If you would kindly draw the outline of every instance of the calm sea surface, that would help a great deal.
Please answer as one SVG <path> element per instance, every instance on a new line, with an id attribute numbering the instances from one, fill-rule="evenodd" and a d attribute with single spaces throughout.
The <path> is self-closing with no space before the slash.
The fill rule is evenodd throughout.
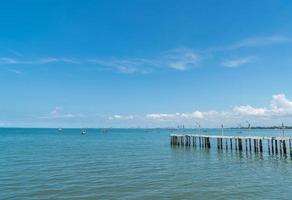
<path id="1" fill-rule="evenodd" d="M 271 157 L 265 154 L 261 156 L 247 156 L 234 151 L 218 152 L 216 148 L 209 150 L 189 148 L 172 148 L 169 143 L 169 130 L 115 129 L 106 134 L 101 133 L 99 129 L 88 129 L 86 135 L 81 135 L 79 129 L 65 129 L 61 132 L 55 129 L 0 129 L 0 199 L 114 199 L 260 199 L 292 199 L 292 160 L 288 158 Z M 252 130 L 252 135 L 281 135 L 281 131 L 273 130 Z M 239 134 L 237 130 L 226 130 L 225 135 L 234 135 Z M 221 130 L 206 130 L 210 134 L 219 134 Z M 292 131 L 286 131 L 286 135 L 292 135 Z M 244 131 L 241 135 L 248 134 Z"/>

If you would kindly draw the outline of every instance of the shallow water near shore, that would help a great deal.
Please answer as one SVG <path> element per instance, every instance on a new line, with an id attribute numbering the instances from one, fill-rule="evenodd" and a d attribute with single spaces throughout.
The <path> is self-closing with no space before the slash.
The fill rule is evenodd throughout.
<path id="1" fill-rule="evenodd" d="M 270 156 L 266 153 L 259 155 L 250 155 L 233 151 L 218 151 L 214 146 L 209 150 L 190 147 L 171 147 L 169 139 L 170 131 L 166 129 L 112 129 L 107 133 L 103 133 L 98 129 L 88 129 L 86 135 L 81 135 L 80 129 L 64 129 L 60 132 L 56 129 L 11 129 L 0 129 L 0 199 L 276 199 L 290 199 L 292 187 L 292 161 L 290 157 Z M 281 130 L 252 130 L 250 134 L 261 136 L 281 136 Z M 235 129 L 226 129 L 225 135 L 248 135 L 245 129 L 241 134 Z M 205 134 L 221 134 L 220 130 L 208 129 Z M 292 131 L 286 129 L 285 134 L 292 136 Z M 186 130 L 186 131 L 194 134 L 195 130 Z"/>

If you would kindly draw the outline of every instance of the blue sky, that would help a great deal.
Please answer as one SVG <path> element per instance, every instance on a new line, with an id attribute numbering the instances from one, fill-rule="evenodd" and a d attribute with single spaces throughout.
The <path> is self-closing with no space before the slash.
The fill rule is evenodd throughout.
<path id="1" fill-rule="evenodd" d="M 291 85 L 292 63 L 292 3 L 288 1 L 170 1 L 147 0 L 131 1 L 29 1 L 11 1 L 1 2 L 0 13 L 0 89 L 1 93 L 0 104 L 0 126 L 43 127 L 160 127 L 182 125 L 194 126 L 197 121 L 205 127 L 218 127 L 222 122 L 228 126 L 235 126 L 248 120 L 254 125 L 277 125 L 283 121 L 288 125 L 292 125 L 292 89 Z"/>

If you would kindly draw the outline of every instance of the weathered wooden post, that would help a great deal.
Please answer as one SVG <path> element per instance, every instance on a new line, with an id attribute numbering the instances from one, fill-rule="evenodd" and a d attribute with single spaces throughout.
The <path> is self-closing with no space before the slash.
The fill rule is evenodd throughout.
<path id="1" fill-rule="evenodd" d="M 248 144 L 247 137 L 245 140 L 246 152 L 248 151 Z"/>
<path id="2" fill-rule="evenodd" d="M 290 156 L 292 159 L 292 152 L 291 139 L 289 139 L 289 144 L 290 152 Z"/>
<path id="3" fill-rule="evenodd" d="M 201 137 L 199 135 L 199 147 L 202 148 L 201 143 Z"/>
<path id="4" fill-rule="evenodd" d="M 242 151 L 242 139 L 240 138 L 238 139 L 239 147 L 239 151 Z"/>
<path id="5" fill-rule="evenodd" d="M 275 152 L 277 156 L 278 154 L 278 147 L 277 142 L 278 144 L 277 139 L 275 139 Z"/>
<path id="6" fill-rule="evenodd" d="M 262 139 L 260 139 L 259 143 L 260 141 L 260 152 L 262 153 L 263 152 Z"/>
<path id="7" fill-rule="evenodd" d="M 270 147 L 270 139 L 267 140 L 268 144 L 268 150 L 269 156 L 271 154 Z"/>
<path id="8" fill-rule="evenodd" d="M 282 156 L 282 151 L 283 153 L 282 148 L 282 139 L 280 139 L 279 142 L 280 155 Z"/>
<path id="9" fill-rule="evenodd" d="M 210 150 L 211 147 L 210 138 L 208 137 L 207 139 L 208 145 L 207 145 Z"/>
<path id="10" fill-rule="evenodd" d="M 256 139 L 253 139 L 253 147 L 254 145 L 253 149 L 254 147 L 254 152 L 256 152 Z"/>
<path id="11" fill-rule="evenodd" d="M 232 138 L 230 138 L 230 148 L 232 151 Z"/>
<path id="12" fill-rule="evenodd" d="M 284 138 L 283 143 L 283 153 L 285 157 L 287 153 L 286 148 L 286 140 Z"/>
<path id="13" fill-rule="evenodd" d="M 274 156 L 274 138 L 272 137 L 271 139 L 271 143 L 272 153 Z"/>

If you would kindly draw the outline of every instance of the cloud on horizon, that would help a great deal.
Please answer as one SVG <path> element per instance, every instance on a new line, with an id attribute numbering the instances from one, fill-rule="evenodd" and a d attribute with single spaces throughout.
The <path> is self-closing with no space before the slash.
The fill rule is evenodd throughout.
<path id="1" fill-rule="evenodd" d="M 75 114 L 64 112 L 62 107 L 56 106 L 50 113 L 44 116 L 41 116 L 40 119 L 69 119 L 78 118 L 85 117 L 81 114 Z"/>
<path id="2" fill-rule="evenodd" d="M 160 122 L 167 122 L 163 124 L 175 124 L 180 123 L 193 124 L 197 121 L 203 122 L 206 124 L 223 123 L 227 124 L 232 125 L 236 124 L 241 121 L 251 120 L 252 122 L 260 124 L 264 121 L 272 120 L 277 119 L 281 120 L 285 120 L 288 118 L 292 118 L 292 101 L 287 98 L 285 94 L 277 94 L 272 96 L 272 99 L 268 107 L 255 107 L 250 105 L 246 105 L 234 106 L 231 110 L 223 111 L 217 111 L 213 110 L 207 111 L 198 111 L 183 113 L 154 113 L 143 115 L 115 115 L 110 117 L 111 120 L 116 120 L 120 121 L 127 120 L 133 120 L 153 122 L 158 122 L 157 125 Z"/>

